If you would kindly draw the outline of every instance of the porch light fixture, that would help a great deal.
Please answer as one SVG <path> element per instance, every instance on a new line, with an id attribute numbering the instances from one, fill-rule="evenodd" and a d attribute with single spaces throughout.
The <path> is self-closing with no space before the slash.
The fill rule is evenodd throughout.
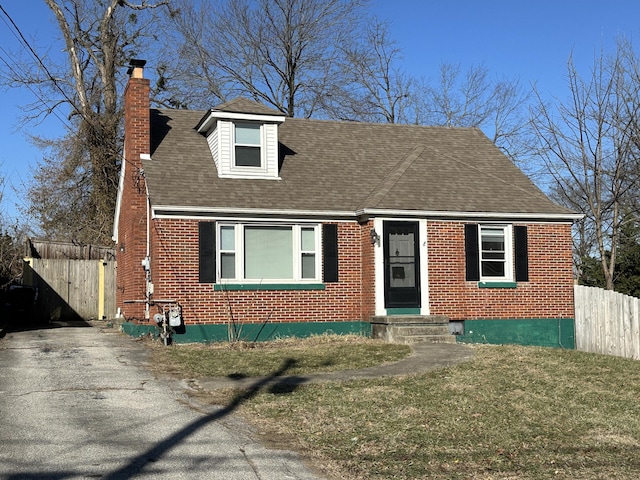
<path id="1" fill-rule="evenodd" d="M 373 245 L 379 245 L 380 243 L 380 237 L 378 233 L 376 232 L 374 228 L 373 227 L 370 231 L 370 237 L 372 246 Z"/>

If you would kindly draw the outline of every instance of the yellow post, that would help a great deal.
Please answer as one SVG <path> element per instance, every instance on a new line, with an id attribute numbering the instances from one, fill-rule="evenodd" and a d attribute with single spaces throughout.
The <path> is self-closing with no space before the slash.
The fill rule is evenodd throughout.
<path id="1" fill-rule="evenodd" d="M 103 260 L 99 264 L 99 285 L 98 308 L 98 319 L 105 319 L 105 267 L 108 263 Z"/>

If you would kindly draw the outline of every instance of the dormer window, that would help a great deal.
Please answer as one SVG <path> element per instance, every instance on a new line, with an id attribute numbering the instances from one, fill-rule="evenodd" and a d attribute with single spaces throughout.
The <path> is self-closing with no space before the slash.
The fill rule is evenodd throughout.
<path id="1" fill-rule="evenodd" d="M 279 180 L 279 159 L 278 126 L 286 120 L 283 113 L 268 108 L 256 102 L 239 98 L 226 103 L 208 112 L 195 128 L 206 137 L 219 178 L 252 179 Z"/>
<path id="2" fill-rule="evenodd" d="M 261 155 L 261 129 L 259 124 L 247 123 L 235 123 L 235 158 L 234 165 L 237 167 L 255 167 L 259 168 L 262 166 Z"/>

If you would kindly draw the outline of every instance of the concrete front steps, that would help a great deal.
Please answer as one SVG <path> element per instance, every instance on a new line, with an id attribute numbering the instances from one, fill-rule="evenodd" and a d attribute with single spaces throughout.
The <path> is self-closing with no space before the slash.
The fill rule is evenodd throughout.
<path id="1" fill-rule="evenodd" d="M 410 344 L 417 343 L 456 343 L 456 337 L 449 332 L 449 321 L 448 317 L 440 315 L 430 315 L 426 316 L 416 315 L 391 315 L 374 317 L 371 321 L 372 329 L 372 337 L 392 343 Z"/>

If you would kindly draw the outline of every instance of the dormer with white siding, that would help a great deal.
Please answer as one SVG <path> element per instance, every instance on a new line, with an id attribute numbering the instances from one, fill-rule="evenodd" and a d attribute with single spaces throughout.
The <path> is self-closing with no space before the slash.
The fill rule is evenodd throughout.
<path id="1" fill-rule="evenodd" d="M 241 97 L 212 109 L 202 118 L 197 127 L 197 131 L 206 137 L 220 178 L 279 179 L 278 125 L 285 121 L 285 115 L 278 111 L 270 109 L 256 102 Z"/>

